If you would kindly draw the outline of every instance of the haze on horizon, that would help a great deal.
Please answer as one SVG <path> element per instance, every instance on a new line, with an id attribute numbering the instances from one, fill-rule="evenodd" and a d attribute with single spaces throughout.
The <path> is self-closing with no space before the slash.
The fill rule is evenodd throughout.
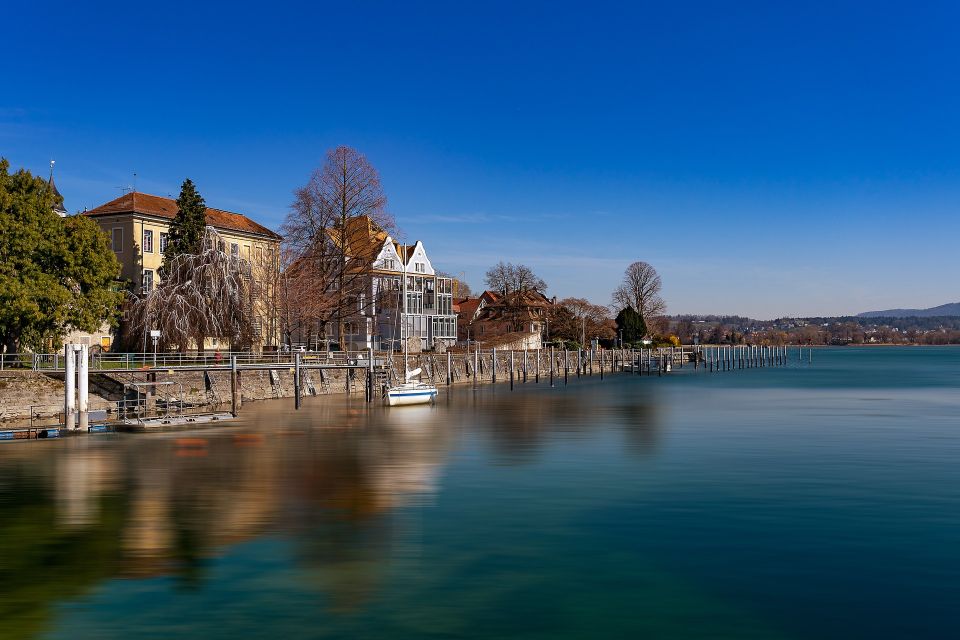
<path id="1" fill-rule="evenodd" d="M 583 296 L 606 305 L 627 264 L 640 258 L 654 265 L 663 277 L 668 312 L 735 314 L 760 318 L 852 314 L 877 309 L 934 306 L 958 300 L 954 263 L 960 196 L 960 93 L 954 80 L 960 49 L 955 33 L 960 7 L 948 2 L 923 4 L 810 2 L 797 6 L 692 2 L 681 6 L 487 2 L 480 5 L 363 3 L 275 5 L 165 3 L 161 6 L 49 3 L 5 7 L 7 61 L 13 70 L 0 93 L 0 156 L 44 176 L 55 158 L 56 181 L 72 212 L 114 199 L 136 176 L 138 191 L 175 196 L 184 177 L 194 179 L 209 205 L 244 212 L 276 229 L 299 186 L 332 146 L 345 143 L 362 151 L 380 172 L 394 214 L 409 240 L 423 239 L 434 262 L 480 289 L 486 269 L 499 260 L 528 263 L 548 282 L 551 294 Z"/>

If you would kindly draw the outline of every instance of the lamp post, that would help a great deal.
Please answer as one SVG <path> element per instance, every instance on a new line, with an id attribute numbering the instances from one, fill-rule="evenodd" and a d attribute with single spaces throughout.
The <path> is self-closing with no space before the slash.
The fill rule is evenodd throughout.
<path id="1" fill-rule="evenodd" d="M 161 330 L 151 330 L 150 333 L 153 345 L 153 366 L 156 367 L 157 365 L 157 350 L 159 338 L 161 337 Z"/>

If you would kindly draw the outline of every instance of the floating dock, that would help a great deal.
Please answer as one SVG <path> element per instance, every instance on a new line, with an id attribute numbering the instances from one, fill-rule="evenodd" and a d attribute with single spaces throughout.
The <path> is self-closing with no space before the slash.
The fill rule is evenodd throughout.
<path id="1" fill-rule="evenodd" d="M 130 419 L 122 421 L 115 426 L 116 431 L 144 433 L 145 432 L 156 432 L 194 429 L 201 426 L 219 424 L 235 420 L 235 416 L 228 412 L 219 412 L 215 413 L 173 416 L 139 419 Z"/>

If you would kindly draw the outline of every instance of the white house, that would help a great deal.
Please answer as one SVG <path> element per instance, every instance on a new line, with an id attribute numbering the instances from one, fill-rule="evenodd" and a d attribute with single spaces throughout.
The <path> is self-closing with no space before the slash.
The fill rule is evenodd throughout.
<path id="1" fill-rule="evenodd" d="M 401 336 L 419 338 L 423 349 L 432 349 L 441 345 L 452 346 L 457 340 L 457 317 L 453 310 L 453 283 L 451 278 L 438 276 L 422 242 L 418 241 L 409 245 L 398 243 L 366 218 L 358 218 L 353 229 L 348 231 L 351 245 L 375 243 L 374 250 L 379 249 L 373 261 L 370 276 L 356 300 L 356 313 L 345 322 L 344 336 L 334 336 L 344 349 L 402 349 Z M 401 302 L 404 293 L 403 281 L 406 272 L 406 298 Z M 401 334 L 401 317 L 405 325 Z"/>

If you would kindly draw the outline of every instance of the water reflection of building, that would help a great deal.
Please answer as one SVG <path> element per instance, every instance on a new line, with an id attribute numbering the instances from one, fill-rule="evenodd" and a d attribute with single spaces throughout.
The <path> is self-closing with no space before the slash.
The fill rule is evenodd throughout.
<path id="1" fill-rule="evenodd" d="M 96 530 L 107 517 L 117 523 L 109 542 L 118 549 L 112 575 L 131 577 L 172 575 L 189 584 L 202 582 L 206 561 L 225 552 L 230 545 L 270 533 L 290 540 L 310 582 L 323 589 L 333 606 L 346 609 L 371 596 L 407 531 L 400 511 L 436 491 L 436 478 L 450 444 L 449 431 L 426 419 L 413 428 L 384 428 L 364 410 L 337 409 L 332 404 L 292 417 L 272 403 L 256 407 L 250 418 L 271 428 L 238 431 L 116 439 L 79 438 L 43 447 L 12 447 L 1 453 L 16 450 L 24 467 L 40 464 L 33 500 L 54 506 L 56 520 L 43 526 L 71 530 Z M 123 501 L 119 513 L 103 513 L 103 503 L 109 498 Z M 0 457 L 0 483 L 7 476 L 11 456 Z M 31 510 L 15 516 L 30 519 Z M 307 423 L 331 425 L 320 429 Z"/>

